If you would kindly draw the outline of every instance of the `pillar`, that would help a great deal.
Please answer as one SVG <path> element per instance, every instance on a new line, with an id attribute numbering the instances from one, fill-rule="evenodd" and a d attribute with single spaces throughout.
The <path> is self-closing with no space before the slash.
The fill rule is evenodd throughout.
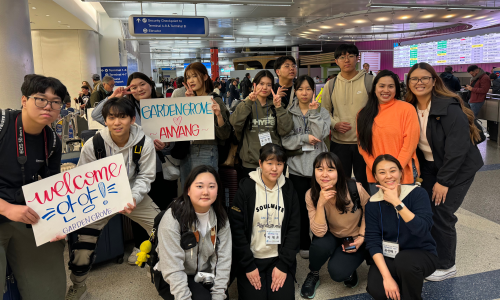
<path id="1" fill-rule="evenodd" d="M 211 70 L 211 74 L 213 82 L 218 76 L 219 78 L 219 66 L 218 49 L 217 47 L 214 47 L 210 48 L 210 52 Z"/>
<path id="2" fill-rule="evenodd" d="M 20 89 L 25 75 L 34 73 L 33 52 L 32 47 L 28 0 L 0 0 L 0 5 L 2 9 L 0 16 L 0 81 L 4 87 L 0 101 L 0 108 L 4 109 L 6 108 L 19 109 L 21 106 L 21 93 Z"/>
<path id="3" fill-rule="evenodd" d="M 295 60 L 297 64 L 297 78 L 299 75 L 299 71 L 300 67 L 299 60 L 299 46 L 292 46 L 291 56 L 294 57 Z"/>

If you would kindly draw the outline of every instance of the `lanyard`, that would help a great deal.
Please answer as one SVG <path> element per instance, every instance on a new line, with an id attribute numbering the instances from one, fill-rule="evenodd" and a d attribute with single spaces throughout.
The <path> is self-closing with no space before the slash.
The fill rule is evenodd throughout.
<path id="1" fill-rule="evenodd" d="M 22 123 L 22 116 L 20 120 L 18 116 L 22 114 L 20 112 L 16 118 L 15 124 L 16 130 L 17 154 L 17 160 L 21 166 L 21 169 L 23 181 L 23 185 L 27 184 L 26 183 L 25 176 L 25 169 L 24 165 L 26 164 L 27 160 L 27 150 L 25 140 L 25 134 Z M 47 140 L 45 128 L 44 127 L 43 133 L 44 137 L 45 153 L 45 160 L 48 168 L 48 160 L 49 154 L 48 156 Z"/>
<path id="2" fill-rule="evenodd" d="M 261 179 L 263 183 L 265 188 L 266 200 L 266 215 L 267 225 L 269 225 L 268 221 L 269 221 L 268 215 L 269 217 L 268 210 L 269 208 L 267 198 L 267 187 L 264 182 L 261 176 Z M 278 215 L 278 225 L 280 225 L 279 212 L 279 208 L 280 192 L 280 188 L 278 182 L 275 183 L 278 185 L 278 202 L 277 207 Z"/>
<path id="3" fill-rule="evenodd" d="M 255 101 L 256 112 L 257 122 L 258 130 L 260 133 L 260 127 L 259 123 L 258 110 L 257 101 Z M 266 115 L 267 121 L 269 117 L 269 106 L 267 109 Z"/>
<path id="4" fill-rule="evenodd" d="M 302 118 L 303 116 L 304 128 L 304 134 L 307 134 L 308 133 L 307 129 L 307 125 L 308 117 L 306 122 L 306 118 L 303 114 Z"/>
<path id="5" fill-rule="evenodd" d="M 382 216 L 381 205 L 379 201 L 380 216 L 381 218 L 382 235 L 382 240 L 384 240 L 383 235 L 383 223 Z M 399 240 L 400 220 L 401 219 L 398 214 L 398 233 L 396 242 L 397 244 Z"/>

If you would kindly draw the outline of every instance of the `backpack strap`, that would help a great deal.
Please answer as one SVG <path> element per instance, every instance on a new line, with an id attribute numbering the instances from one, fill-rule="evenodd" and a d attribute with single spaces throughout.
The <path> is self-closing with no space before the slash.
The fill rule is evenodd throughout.
<path id="1" fill-rule="evenodd" d="M 2 139 L 5 134 L 6 130 L 4 130 L 4 126 L 9 123 L 9 117 L 10 113 L 8 112 L 10 111 L 9 109 L 5 110 L 0 109 L 0 140 Z"/>
<path id="2" fill-rule="evenodd" d="M 335 85 L 337 78 L 338 77 L 335 77 L 328 82 L 331 82 L 330 87 L 329 85 L 330 97 L 331 99 L 334 89 Z"/>
<path id="3" fill-rule="evenodd" d="M 106 154 L 104 141 L 100 133 L 99 132 L 94 135 L 93 140 L 92 138 L 93 143 L 95 158 L 98 160 L 106 157 Z"/>
<path id="4" fill-rule="evenodd" d="M 51 145 L 51 149 L 50 149 L 48 157 L 51 157 L 52 155 L 55 151 L 56 147 L 57 137 L 55 132 L 50 126 L 46 126 L 46 130 L 47 140 L 48 140 L 50 145 Z M 0 129 L 1 131 L 1 127 Z M 1 132 L 0 134 L 1 136 Z M 53 134 L 50 134 L 51 133 Z"/>
<path id="5" fill-rule="evenodd" d="M 139 168 L 140 166 L 139 161 L 141 157 L 142 152 L 145 141 L 145 136 L 146 138 L 145 134 L 142 139 L 135 145 L 133 149 L 133 153 L 132 160 L 136 167 L 135 169 L 135 173 L 138 174 L 139 172 Z"/>
<path id="6" fill-rule="evenodd" d="M 353 206 L 352 210 L 353 214 L 357 208 L 361 209 L 361 214 L 360 219 L 358 223 L 358 227 L 362 226 L 361 225 L 362 220 L 363 216 L 363 209 L 361 205 L 361 202 L 358 190 L 356 181 L 352 180 L 348 180 L 347 182 L 349 194 L 350 194 L 351 200 L 353 202 Z"/>

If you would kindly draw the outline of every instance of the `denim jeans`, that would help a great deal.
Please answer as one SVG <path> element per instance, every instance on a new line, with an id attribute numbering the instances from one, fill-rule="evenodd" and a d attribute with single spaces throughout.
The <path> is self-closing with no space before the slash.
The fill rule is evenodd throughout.
<path id="1" fill-rule="evenodd" d="M 217 145 L 193 144 L 190 147 L 190 152 L 181 162 L 180 172 L 181 178 L 181 183 L 184 188 L 184 184 L 188 176 L 192 169 L 198 166 L 203 165 L 208 165 L 213 167 L 218 172 L 218 150 Z"/>
<path id="2" fill-rule="evenodd" d="M 484 100 L 483 102 L 475 103 L 469 103 L 470 106 L 476 118 L 477 118 L 477 116 L 481 109 L 484 103 Z"/>

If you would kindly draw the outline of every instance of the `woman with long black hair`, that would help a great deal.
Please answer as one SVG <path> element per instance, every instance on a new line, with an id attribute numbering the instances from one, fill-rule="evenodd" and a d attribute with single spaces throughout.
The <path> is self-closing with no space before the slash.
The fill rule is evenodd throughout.
<path id="1" fill-rule="evenodd" d="M 173 202 L 162 218 L 158 228 L 158 245 L 157 250 L 159 259 L 154 276 L 156 288 L 163 299 L 223 300 L 228 286 L 231 263 L 232 238 L 229 222 L 223 203 L 223 192 L 219 176 L 213 167 L 203 165 L 194 168 L 189 174 L 181 196 Z"/>

